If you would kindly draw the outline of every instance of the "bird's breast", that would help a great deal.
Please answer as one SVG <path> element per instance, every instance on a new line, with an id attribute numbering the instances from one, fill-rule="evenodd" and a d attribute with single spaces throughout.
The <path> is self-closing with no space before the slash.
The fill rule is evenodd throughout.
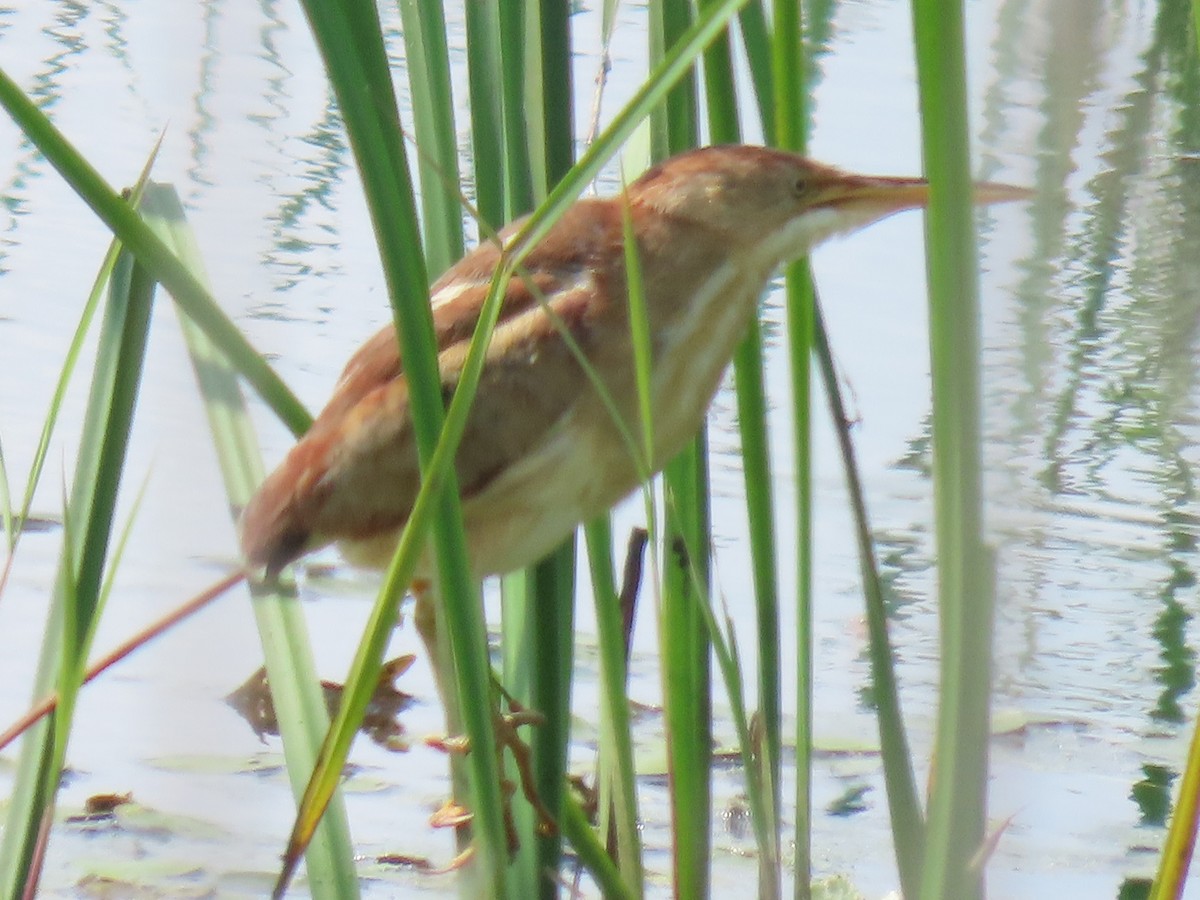
<path id="1" fill-rule="evenodd" d="M 771 269 L 753 265 L 755 260 L 731 255 L 696 282 L 687 303 L 682 306 L 660 332 L 653 372 L 653 393 L 655 444 L 657 453 L 656 468 L 660 468 L 697 433 L 736 346 L 744 334 Z"/>

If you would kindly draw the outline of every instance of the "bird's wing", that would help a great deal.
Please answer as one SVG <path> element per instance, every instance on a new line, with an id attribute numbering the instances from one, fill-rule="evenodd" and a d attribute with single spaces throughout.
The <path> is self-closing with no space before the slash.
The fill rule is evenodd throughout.
<path id="1" fill-rule="evenodd" d="M 333 540 L 362 539 L 397 528 L 407 520 L 420 482 L 409 404 L 409 389 L 393 327 L 389 325 L 370 338 L 348 362 L 327 405 L 307 433 L 263 484 L 243 514 L 241 529 L 242 547 L 249 561 L 276 570 L 311 549 Z M 619 239 L 619 224 L 600 200 L 577 206 L 528 257 L 523 272 L 509 282 L 481 381 L 455 464 L 462 496 L 473 496 L 544 438 L 586 388 L 586 377 L 558 329 L 561 323 L 587 353 L 597 317 L 606 313 L 610 304 L 596 300 L 611 295 L 611 242 Z M 468 254 L 436 283 L 430 291 L 444 398 L 448 402 L 457 382 L 500 253 L 495 244 L 485 244 Z M 547 315 L 541 297 L 547 301 L 555 316 Z"/>

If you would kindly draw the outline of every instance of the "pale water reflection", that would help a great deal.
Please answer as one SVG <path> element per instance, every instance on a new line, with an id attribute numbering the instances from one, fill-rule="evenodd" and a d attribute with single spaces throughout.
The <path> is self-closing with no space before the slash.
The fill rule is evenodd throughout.
<path id="1" fill-rule="evenodd" d="M 982 230 L 989 527 L 998 550 L 997 716 L 991 813 L 1003 833 L 989 867 L 992 897 L 1117 897 L 1125 882 L 1151 873 L 1194 712 L 1198 430 L 1196 345 L 1200 108 L 1185 2 L 1139 3 L 979 1 L 967 8 L 978 173 L 1037 187 L 1034 203 L 988 211 Z M 182 10 L 175 4 L 49 4 L 0 15 L 0 62 L 116 185 L 132 181 L 162 127 L 168 131 L 156 173 L 179 188 L 222 303 L 311 408 L 323 402 L 344 358 L 388 316 L 368 223 L 345 144 L 298 5 L 210 3 Z M 51 845 L 46 894 L 70 895 L 75 880 L 117 861 L 147 858 L 184 884 L 251 896 L 262 891 L 290 824 L 292 804 L 273 738 L 261 744 L 222 700 L 262 663 L 246 597 L 231 597 L 88 688 L 80 705 L 64 806 L 96 793 L 132 791 L 137 802 L 172 819 L 141 818 L 123 828 L 64 826 Z M 814 261 L 832 337 L 858 423 L 855 433 L 893 612 L 904 700 L 917 752 L 928 753 L 937 673 L 928 457 L 928 374 L 920 216 L 908 213 L 823 250 Z M 104 231 L 5 119 L 0 121 L 0 432 L 9 475 L 21 486 L 71 330 L 107 240 Z M 144 474 L 149 484 L 98 646 L 104 647 L 215 578 L 233 557 L 234 542 L 201 409 L 169 305 L 157 307 L 124 511 Z M 832 436 L 823 423 L 817 436 L 818 737 L 816 862 L 821 873 L 848 872 L 868 897 L 896 887 L 868 686 L 855 553 Z M 901 174 L 921 168 L 906 5 L 862 0 L 815 5 L 813 155 L 853 169 Z M 422 748 L 400 757 L 360 740 L 353 758 L 363 769 L 348 800 L 356 840 L 367 857 L 393 852 L 448 860 L 449 841 L 423 825 L 445 790 L 442 758 Z M 26 535 L 0 615 L 0 724 L 22 712 L 61 536 L 53 531 Z M 743 636 L 753 633 L 732 397 L 723 391 L 711 416 L 721 586 Z M 302 591 L 323 676 L 340 681 L 375 588 L 372 578 L 339 567 Z M 715 881 L 725 896 L 740 896 L 754 865 L 742 857 L 737 770 L 719 770 Z M 605 110 L 609 113 L 638 85 L 643 9 L 625 6 Z M 73 391 L 34 510 L 54 514 L 77 437 L 83 390 Z M 664 789 L 652 778 L 644 785 L 651 872 L 668 873 Z M 652 616 L 638 628 L 633 695 L 649 703 L 657 697 Z M 587 603 L 581 603 L 579 710 L 596 708 Z M 373 897 L 447 886 L 420 872 L 392 872 L 364 888 Z M 781 510 L 791 508 L 789 427 L 778 421 L 773 446 Z M 786 408 L 786 360 L 771 342 L 768 392 Z M 410 733 L 436 732 L 440 714 L 428 701 L 403 714 Z M 266 458 L 281 457 L 289 438 L 259 410 Z M 577 58 L 578 110 L 588 110 L 596 57 Z M 433 687 L 420 664 L 400 686 L 429 701 Z M 572 24 L 597 45 L 598 14 L 588 8 Z M 651 751 L 659 737 L 653 717 L 640 726 L 639 742 Z M 778 301 L 764 303 L 768 335 L 779 332 Z M 633 505 L 619 511 L 617 534 L 640 517 Z M 411 633 L 400 632 L 392 655 L 416 649 Z M 589 736 L 580 734 L 576 763 L 590 764 Z M 792 524 L 779 516 L 785 548 Z"/>

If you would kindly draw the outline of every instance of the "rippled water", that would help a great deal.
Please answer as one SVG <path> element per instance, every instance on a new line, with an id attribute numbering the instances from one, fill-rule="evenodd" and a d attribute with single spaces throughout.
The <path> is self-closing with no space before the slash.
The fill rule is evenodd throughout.
<path id="1" fill-rule="evenodd" d="M 1195 356 L 1200 256 L 1197 88 L 1185 3 L 983 2 L 968 6 L 975 154 L 981 175 L 1036 186 L 1034 202 L 991 210 L 981 225 L 990 533 L 998 550 L 997 711 L 990 812 L 1003 832 L 989 869 L 993 897 L 1116 897 L 1125 880 L 1150 874 L 1194 709 L 1197 422 Z M 388 316 L 366 214 L 302 17 L 295 5 L 62 4 L 0 14 L 0 62 L 116 185 L 132 181 L 161 129 L 168 129 L 156 173 L 180 190 L 222 303 L 310 407 L 321 405 L 345 357 Z M 47 891 L 69 893 L 76 878 L 124 858 L 204 870 L 175 882 L 259 894 L 291 820 L 287 781 L 269 769 L 232 775 L 219 762 L 276 761 L 277 742 L 261 743 L 221 700 L 261 663 L 247 598 L 235 595 L 144 651 L 83 694 L 63 805 L 103 792 L 131 791 L 143 806 L 177 817 L 118 829 L 65 825 L 52 843 Z M 820 251 L 814 263 L 838 359 L 858 421 L 855 433 L 894 614 L 904 700 L 917 752 L 928 752 L 937 678 L 928 461 L 928 375 L 920 216 L 908 213 Z M 107 235 L 9 123 L 0 119 L 0 438 L 11 477 L 22 486 L 54 380 Z M 212 580 L 231 560 L 235 547 L 206 427 L 170 307 L 158 305 L 129 471 L 149 484 L 97 646 L 104 647 Z M 868 896 L 896 887 L 880 775 L 874 745 L 855 554 L 832 437 L 823 424 L 817 434 L 818 666 L 817 866 L 822 873 L 849 871 Z M 836 5 L 819 33 L 813 155 L 852 169 L 905 174 L 920 170 L 908 15 L 902 4 L 866 0 Z M 423 825 L 445 790 L 442 759 L 423 747 L 398 757 L 360 740 L 354 755 L 364 771 L 347 803 L 363 854 L 398 852 L 449 859 L 449 841 Z M 61 535 L 27 534 L 0 612 L 0 724 L 22 712 Z M 753 633 L 732 397 L 723 391 L 711 416 L 719 582 L 743 637 Z M 372 579 L 342 568 L 303 589 L 322 674 L 340 680 L 375 589 Z M 720 770 L 716 883 L 737 894 L 753 864 L 739 856 L 738 773 Z M 34 510 L 54 515 L 77 436 L 84 391 L 73 391 Z M 614 110 L 639 82 L 642 9 L 625 7 L 605 112 Z M 644 786 L 651 871 L 667 874 L 664 791 L 652 781 Z M 657 698 L 652 621 L 638 627 L 633 693 L 647 703 Z M 778 496 L 786 511 L 793 486 L 785 420 L 773 432 Z M 446 889 L 445 879 L 392 873 L 372 893 Z M 585 711 L 595 694 L 584 603 L 578 704 Z M 768 360 L 769 394 L 786 409 L 786 360 L 773 346 Z M 438 730 L 439 712 L 427 701 L 404 715 L 415 735 Z M 277 460 L 290 441 L 259 409 L 266 457 Z M 578 109 L 588 110 L 596 57 L 577 58 Z M 421 698 L 433 693 L 421 667 L 402 682 Z M 587 10 L 572 19 L 580 35 L 596 36 L 598 16 Z M 778 300 L 764 303 L 768 336 L 780 330 Z M 641 727 L 638 741 L 653 754 L 657 724 Z M 640 515 L 632 506 L 618 512 L 618 533 Z M 416 648 L 403 630 L 396 651 Z"/>

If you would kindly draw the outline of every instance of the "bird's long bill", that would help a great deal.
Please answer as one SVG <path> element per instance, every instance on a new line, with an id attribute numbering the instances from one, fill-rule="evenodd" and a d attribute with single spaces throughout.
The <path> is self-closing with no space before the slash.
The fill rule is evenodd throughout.
<path id="1" fill-rule="evenodd" d="M 838 209 L 869 208 L 881 212 L 892 212 L 928 206 L 930 197 L 930 185 L 924 178 L 880 176 L 865 176 L 843 173 L 840 177 L 823 186 L 820 205 Z M 1029 189 L 995 182 L 975 182 L 973 186 L 972 201 L 978 205 L 1027 199 L 1033 194 Z"/>

